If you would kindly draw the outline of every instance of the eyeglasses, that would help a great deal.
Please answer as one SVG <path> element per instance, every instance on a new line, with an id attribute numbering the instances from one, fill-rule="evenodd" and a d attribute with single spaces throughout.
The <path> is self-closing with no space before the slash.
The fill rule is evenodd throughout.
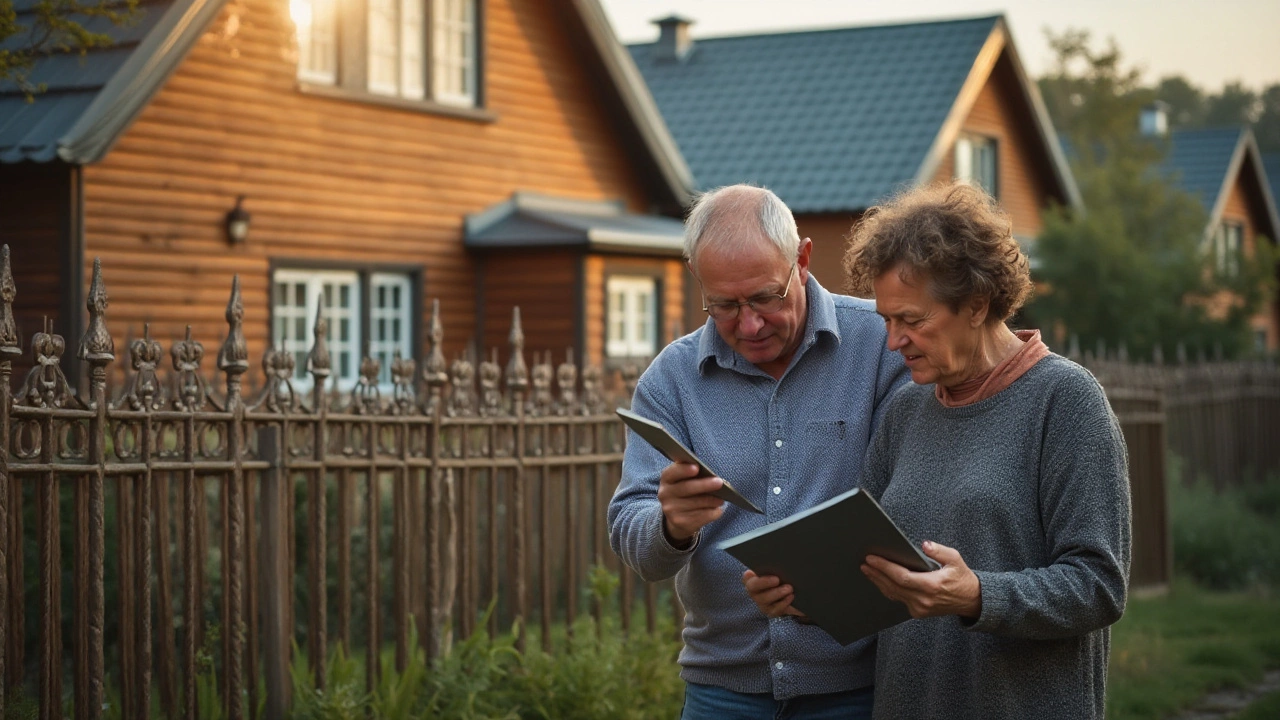
<path id="1" fill-rule="evenodd" d="M 742 306 L 747 305 L 758 314 L 766 314 L 775 313 L 781 310 L 790 288 L 792 278 L 797 266 L 794 262 L 788 274 L 787 284 L 782 294 L 767 294 L 755 296 L 743 302 L 735 302 L 729 301 L 723 302 L 707 303 L 704 296 L 704 303 L 703 310 L 716 320 L 731 320 L 737 317 Z"/>

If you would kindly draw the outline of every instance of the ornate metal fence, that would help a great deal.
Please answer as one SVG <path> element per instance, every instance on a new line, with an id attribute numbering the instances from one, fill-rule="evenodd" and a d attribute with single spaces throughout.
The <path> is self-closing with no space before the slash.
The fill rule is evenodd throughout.
<path id="1" fill-rule="evenodd" d="M 204 377 L 205 348 L 189 336 L 168 348 L 172 370 L 162 379 L 164 348 L 147 333 L 128 344 L 128 369 L 119 369 L 104 319 L 108 301 L 97 261 L 87 302 L 90 321 L 78 351 L 89 372 L 87 394 L 75 395 L 60 366 L 67 342 L 47 330 L 32 337 L 33 368 L 13 393 L 11 361 L 20 354 L 11 308 L 16 291 L 6 245 L 0 276 L 0 540 L 0 708 L 18 692 L 35 693 L 42 718 L 61 717 L 69 679 L 75 718 L 100 718 L 109 685 L 125 717 L 148 717 L 154 701 L 167 717 L 198 718 L 201 683 L 215 677 L 226 716 L 280 715 L 287 706 L 287 664 L 296 641 L 314 661 L 339 642 L 366 659 L 368 685 L 376 682 L 381 646 L 394 642 L 397 664 L 406 663 L 411 624 L 428 657 L 441 652 L 454 636 L 469 636 L 486 618 L 490 632 L 517 627 L 519 647 L 533 631 L 548 650 L 557 624 L 571 634 L 578 616 L 594 615 L 599 628 L 602 607 L 581 591 L 593 564 L 621 570 L 606 541 L 604 510 L 620 472 L 624 434 L 612 411 L 602 370 L 544 358 L 527 368 L 518 308 L 514 315 L 506 370 L 494 355 L 476 365 L 464 358 L 446 365 L 437 305 L 427 328 L 430 350 L 421 375 L 409 358 L 393 361 L 391 391 L 381 394 L 378 363 L 365 358 L 355 389 L 341 396 L 330 389 L 325 321 L 318 316 L 306 369 L 312 384 L 306 393 L 294 389 L 295 358 L 269 349 L 262 360 L 266 383 L 252 398 L 241 384 L 249 367 L 238 278 L 233 284 L 227 309 L 228 334 L 215 359 L 221 390 Z M 617 601 L 624 630 L 631 627 L 633 603 L 643 602 L 647 630 L 657 625 L 659 590 L 623 572 Z M 624 371 L 617 395 L 629 399 L 637 373 Z M 108 396 L 108 377 L 124 379 L 117 397 Z"/>

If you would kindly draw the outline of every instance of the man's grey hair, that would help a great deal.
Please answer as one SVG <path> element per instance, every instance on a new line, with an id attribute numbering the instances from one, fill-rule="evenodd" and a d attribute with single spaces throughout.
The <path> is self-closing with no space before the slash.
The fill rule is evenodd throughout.
<path id="1" fill-rule="evenodd" d="M 796 262 L 798 255 L 800 240 L 793 214 L 777 195 L 766 188 L 740 184 L 716 188 L 698 196 L 691 207 L 686 220 L 684 232 L 684 258 L 696 264 L 696 253 L 708 242 L 719 248 L 733 250 L 745 249 L 762 232 L 777 248 L 788 263 Z"/>

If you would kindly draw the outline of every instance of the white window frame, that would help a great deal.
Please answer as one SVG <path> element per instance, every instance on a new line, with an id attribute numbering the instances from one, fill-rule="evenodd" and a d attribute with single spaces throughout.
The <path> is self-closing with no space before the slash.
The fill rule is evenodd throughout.
<path id="1" fill-rule="evenodd" d="M 995 138 L 969 133 L 960 135 L 956 140 L 954 156 L 954 175 L 956 179 L 981 188 L 994 197 L 998 193 L 999 177 L 999 148 Z"/>
<path id="2" fill-rule="evenodd" d="M 477 58 L 478 14 L 476 0 L 432 0 L 432 91 L 433 99 L 444 104 L 473 107 L 477 104 Z"/>
<path id="3" fill-rule="evenodd" d="M 326 340 L 331 360 L 330 379 L 340 390 L 353 387 L 358 378 L 361 353 L 361 290 L 359 273 L 352 271 L 277 269 L 272 277 L 272 343 L 277 349 L 292 353 L 295 359 L 293 382 L 296 389 L 306 390 L 311 388 L 311 377 L 306 368 L 306 358 L 314 343 L 314 327 L 317 309 L 321 303 L 325 304 L 324 316 L 327 322 Z M 284 284 L 305 286 L 304 304 L 299 308 L 296 296 L 281 304 L 276 293 L 277 286 Z M 335 301 L 342 287 L 348 288 L 349 303 L 346 308 L 336 306 Z M 303 313 L 305 337 L 297 338 L 296 325 L 300 309 Z M 341 337 L 345 319 L 346 338 Z M 326 294 L 326 288 L 334 288 L 333 294 Z"/>
<path id="4" fill-rule="evenodd" d="M 611 358 L 636 357 L 653 357 L 657 351 L 658 287 L 657 279 L 651 276 L 612 275 L 607 278 L 605 291 L 606 301 L 605 323 L 606 345 L 606 355 Z"/>
<path id="5" fill-rule="evenodd" d="M 380 361 L 379 385 L 388 389 L 392 388 L 391 365 L 397 353 L 404 358 L 412 358 L 412 327 L 413 309 L 412 280 L 406 274 L 374 272 L 369 275 L 370 325 L 368 329 L 369 347 L 368 355 Z M 383 292 L 387 300 L 398 297 L 399 305 L 395 307 L 384 301 Z"/>
<path id="6" fill-rule="evenodd" d="M 336 12 L 339 0 L 290 0 L 290 13 L 296 25 L 298 44 L 298 78 L 305 82 L 328 85 L 335 85 L 337 81 L 337 35 Z"/>
<path id="7" fill-rule="evenodd" d="M 418 100 L 425 99 L 425 56 L 424 52 L 425 34 L 423 26 L 423 0 L 367 0 L 367 33 L 366 38 L 367 68 L 366 89 L 372 93 Z"/>
<path id="8" fill-rule="evenodd" d="M 1234 278 L 1239 276 L 1240 270 L 1240 260 L 1244 242 L 1244 227 L 1242 222 L 1223 220 L 1219 225 L 1213 236 L 1212 247 L 1215 271 L 1222 277 Z"/>

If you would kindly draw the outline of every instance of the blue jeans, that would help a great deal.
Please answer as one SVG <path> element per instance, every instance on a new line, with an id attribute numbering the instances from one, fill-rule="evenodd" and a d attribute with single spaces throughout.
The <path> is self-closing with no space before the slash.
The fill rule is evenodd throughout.
<path id="1" fill-rule="evenodd" d="M 802 696 L 785 700 L 776 700 L 769 694 L 743 694 L 719 687 L 687 682 L 684 705 L 680 720 L 870 720 L 874 694 L 872 686 L 852 691 Z"/>

